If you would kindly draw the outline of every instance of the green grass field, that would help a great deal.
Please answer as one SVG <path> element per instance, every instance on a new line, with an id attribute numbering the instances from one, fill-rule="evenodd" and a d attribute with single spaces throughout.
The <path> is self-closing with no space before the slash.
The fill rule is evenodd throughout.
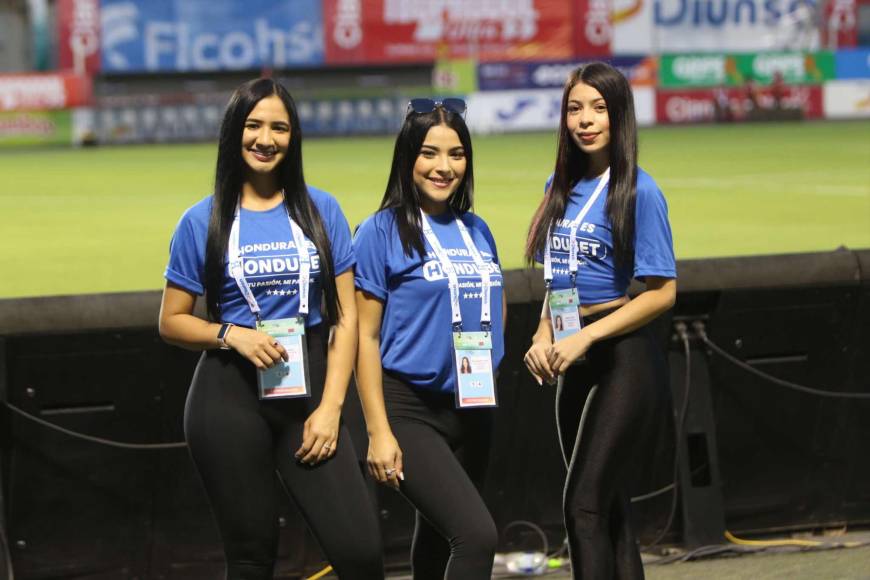
<path id="1" fill-rule="evenodd" d="M 853 248 L 870 247 L 870 122 L 724 126 L 658 127 L 641 132 L 641 165 L 655 177 L 668 199 L 678 258 L 688 258 L 830 250 L 842 245 Z M 198 145 L 117 147 L 80 150 L 25 148 L 0 152 L 0 229 L 4 246 L 0 256 L 0 297 L 110 292 L 161 288 L 170 235 L 183 210 L 211 192 L 216 146 Z M 554 134 L 521 134 L 475 138 L 476 210 L 491 224 L 505 268 L 520 267 L 525 232 L 555 158 Z M 352 226 L 375 210 L 384 189 L 392 150 L 392 138 L 309 139 L 303 146 L 307 181 L 336 195 Z"/>

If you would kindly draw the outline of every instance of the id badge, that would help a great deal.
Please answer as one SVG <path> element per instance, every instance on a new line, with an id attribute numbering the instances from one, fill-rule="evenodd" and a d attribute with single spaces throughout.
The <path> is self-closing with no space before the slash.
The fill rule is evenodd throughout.
<path id="1" fill-rule="evenodd" d="M 457 376 L 456 401 L 456 408 L 487 407 L 493 407 L 497 406 L 496 394 L 492 363 L 492 343 L 491 332 L 453 332 L 453 342 Z"/>
<path id="2" fill-rule="evenodd" d="M 288 361 L 281 360 L 268 369 L 258 371 L 259 399 L 307 397 L 311 394 L 309 387 L 309 372 L 306 353 L 307 349 L 304 322 L 296 318 L 287 318 L 261 321 L 257 324 L 257 329 L 270 335 L 282 345 L 288 354 Z"/>
<path id="3" fill-rule="evenodd" d="M 580 332 L 582 324 L 579 309 L 580 304 L 576 288 L 561 290 L 551 290 L 549 294 L 549 304 L 551 320 L 551 324 L 553 329 L 554 342 Z"/>

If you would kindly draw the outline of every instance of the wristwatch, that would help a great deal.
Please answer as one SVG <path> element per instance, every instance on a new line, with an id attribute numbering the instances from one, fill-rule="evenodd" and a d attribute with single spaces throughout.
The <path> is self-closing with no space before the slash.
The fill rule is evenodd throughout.
<path id="1" fill-rule="evenodd" d="M 230 350 L 231 348 L 226 342 L 226 337 L 231 328 L 234 326 L 232 323 L 223 323 L 221 326 L 217 336 L 217 339 L 219 343 L 219 348 L 223 350 Z"/>

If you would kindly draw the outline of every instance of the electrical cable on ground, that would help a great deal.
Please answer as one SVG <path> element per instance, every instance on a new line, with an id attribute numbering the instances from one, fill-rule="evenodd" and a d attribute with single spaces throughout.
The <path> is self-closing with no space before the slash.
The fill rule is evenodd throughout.
<path id="1" fill-rule="evenodd" d="M 60 426 L 35 416 L 8 402 L 4 402 L 5 406 L 16 413 L 40 425 L 67 435 L 71 437 L 107 446 L 125 449 L 140 450 L 156 450 L 182 448 L 187 448 L 186 442 L 159 443 L 144 444 L 121 442 L 94 436 L 83 434 Z"/>
<path id="2" fill-rule="evenodd" d="M 700 321 L 694 321 L 692 325 L 695 331 L 704 344 L 717 354 L 746 371 L 777 385 L 812 395 L 831 398 L 870 399 L 870 393 L 861 393 L 835 392 L 822 390 L 809 387 L 778 378 L 761 371 L 732 355 L 708 338 L 706 333 L 704 323 Z"/>
<path id="3" fill-rule="evenodd" d="M 678 336 L 682 342 L 685 357 L 684 392 L 683 400 L 678 417 L 676 418 L 675 433 L 675 444 L 673 478 L 673 483 L 665 489 L 673 490 L 671 506 L 667 521 L 664 527 L 649 545 L 641 547 L 642 551 L 649 550 L 658 544 L 669 532 L 676 514 L 679 496 L 678 491 L 679 471 L 681 452 L 681 443 L 683 439 L 691 388 L 691 354 L 690 343 L 686 324 L 679 320 L 674 326 Z M 661 490 L 630 500 L 634 503 L 660 494 Z"/>
<path id="4" fill-rule="evenodd" d="M 305 580 L 317 580 L 323 577 L 333 571 L 333 567 L 331 565 L 327 565 L 327 566 L 318 572 L 306 578 Z"/>

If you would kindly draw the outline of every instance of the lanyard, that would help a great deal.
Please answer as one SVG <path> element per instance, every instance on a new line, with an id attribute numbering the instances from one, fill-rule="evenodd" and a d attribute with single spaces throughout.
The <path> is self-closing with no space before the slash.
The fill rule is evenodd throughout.
<path id="1" fill-rule="evenodd" d="M 461 330 L 462 324 L 462 317 L 460 308 L 458 276 L 451 261 L 434 232 L 425 214 L 421 210 L 421 219 L 423 234 L 439 260 L 443 271 L 448 278 L 451 302 L 452 322 L 454 329 Z M 456 216 L 455 221 L 459 229 L 464 243 L 474 262 L 482 280 L 481 303 L 481 327 L 488 332 L 491 326 L 491 288 L 490 265 L 484 261 L 482 256 L 476 247 L 464 223 Z"/>
<path id="2" fill-rule="evenodd" d="M 610 169 L 608 168 L 602 175 L 594 191 L 575 219 L 570 223 L 569 252 L 569 266 L 571 281 L 572 286 L 579 268 L 579 263 L 577 255 L 578 247 L 576 240 L 577 231 L 583 220 L 590 209 L 609 182 Z M 552 231 L 548 231 L 544 257 L 544 277 L 547 288 L 552 284 L 553 277 L 551 250 L 551 241 Z"/>
<path id="3" fill-rule="evenodd" d="M 260 307 L 244 275 L 244 270 L 240 256 L 240 204 L 237 203 L 229 238 L 228 251 L 229 271 L 250 308 L 256 319 L 260 321 Z M 300 265 L 299 280 L 299 289 L 300 303 L 298 313 L 300 317 L 306 316 L 308 312 L 310 277 L 311 262 L 306 239 L 301 229 L 288 214 L 287 216 L 292 233 Z"/>

